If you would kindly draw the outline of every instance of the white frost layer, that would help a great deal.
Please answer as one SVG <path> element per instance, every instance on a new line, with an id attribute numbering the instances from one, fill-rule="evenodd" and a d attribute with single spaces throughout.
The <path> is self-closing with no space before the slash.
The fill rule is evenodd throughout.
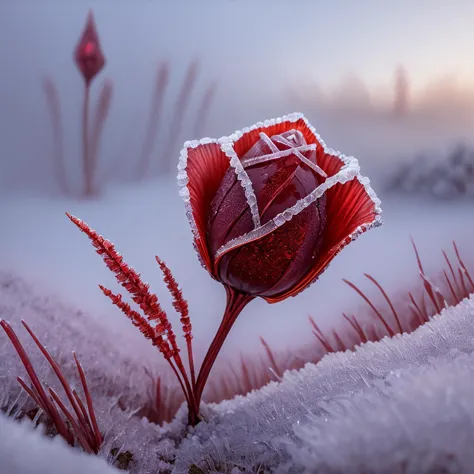
<path id="1" fill-rule="evenodd" d="M 212 407 L 208 423 L 199 425 L 194 434 L 186 439 L 179 449 L 175 473 L 185 473 L 190 464 L 202 465 L 206 463 L 253 468 L 258 465 L 284 472 L 328 472 L 335 473 L 358 472 L 400 472 L 400 466 L 406 466 L 405 472 L 427 473 L 442 467 L 447 472 L 468 472 L 474 461 L 472 446 L 474 442 L 474 342 L 474 298 L 448 309 L 413 333 L 363 345 L 355 351 L 328 355 L 318 365 L 308 364 L 302 371 L 286 373 L 280 384 L 273 383 L 259 391 Z"/>
<path id="2" fill-rule="evenodd" d="M 307 424 L 294 430 L 300 439 L 290 449 L 295 467 L 305 472 L 358 473 L 399 472 L 404 465 L 404 473 L 460 472 L 470 473 L 474 464 L 474 383 L 474 354 L 452 353 L 433 360 L 431 365 L 393 371 L 386 379 L 374 382 L 373 386 L 356 394 L 329 401 L 325 407 L 329 415 L 325 417 L 315 417 Z"/>
<path id="3" fill-rule="evenodd" d="M 0 472 L 7 474 L 110 474 L 126 473 L 114 468 L 107 464 L 105 460 L 93 455 L 88 455 L 76 449 L 70 448 L 60 437 L 50 438 L 44 436 L 40 429 L 33 429 L 30 422 L 15 422 L 0 413 L 0 457 L 1 461 Z"/>

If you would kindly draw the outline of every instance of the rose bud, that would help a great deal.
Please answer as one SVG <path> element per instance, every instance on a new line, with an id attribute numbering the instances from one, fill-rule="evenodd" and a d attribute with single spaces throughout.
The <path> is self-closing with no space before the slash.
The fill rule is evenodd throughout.
<path id="1" fill-rule="evenodd" d="M 314 282 L 341 249 L 367 229 L 381 224 L 380 202 L 370 187 L 368 179 L 360 176 L 358 162 L 354 157 L 346 157 L 329 149 L 302 114 L 292 114 L 285 117 L 261 123 L 218 140 L 206 139 L 186 143 L 180 159 L 178 178 L 187 213 L 195 238 L 194 242 L 202 263 L 214 279 L 223 283 L 229 291 L 254 297 L 259 296 L 273 303 L 295 295 Z"/>
<path id="2" fill-rule="evenodd" d="M 306 208 L 288 222 L 262 238 L 251 241 L 222 255 L 217 272 L 220 281 L 242 292 L 253 295 L 270 297 L 291 289 L 309 269 L 320 247 L 326 219 L 325 195 L 315 201 L 315 205 Z M 302 133 L 296 130 L 292 130 L 270 137 L 262 132 L 260 138 L 242 158 L 242 165 L 250 180 L 256 199 L 254 205 L 261 225 L 265 224 L 307 196 L 321 183 L 326 174 L 316 167 L 316 147 L 307 144 Z M 212 202 L 207 229 L 207 239 L 210 252 L 215 255 L 219 249 L 230 241 L 252 231 L 254 224 L 252 213 L 235 170 L 229 167 Z"/>
<path id="3" fill-rule="evenodd" d="M 93 78 L 101 71 L 105 64 L 105 59 L 102 52 L 98 36 L 92 11 L 89 11 L 85 27 L 75 50 L 75 61 L 77 66 L 81 72 L 87 85 L 89 85 Z"/>

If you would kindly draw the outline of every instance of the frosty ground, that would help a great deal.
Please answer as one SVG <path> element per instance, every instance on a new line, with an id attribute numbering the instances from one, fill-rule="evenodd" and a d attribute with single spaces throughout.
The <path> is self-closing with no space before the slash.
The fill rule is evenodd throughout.
<path id="1" fill-rule="evenodd" d="M 207 420 L 186 433 L 184 409 L 180 411 L 173 423 L 160 429 L 142 420 L 115 412 L 104 413 L 104 393 L 100 397 L 93 378 L 92 385 L 108 440 L 101 455 L 106 457 L 113 442 L 121 436 L 122 448 L 135 454 L 136 462 L 130 470 L 137 473 L 170 472 L 178 473 L 199 472 L 261 472 L 399 473 L 469 473 L 474 460 L 471 447 L 474 440 L 473 370 L 474 302 L 472 298 L 446 310 L 412 333 L 363 345 L 355 351 L 328 355 L 317 365 L 309 364 L 301 371 L 287 372 L 280 383 L 272 383 L 261 390 L 228 402 L 208 406 L 203 413 Z M 61 439 L 52 440 L 42 436 L 40 430 L 33 431 L 29 422 L 18 424 L 2 416 L 0 420 L 0 451 L 3 469 L 12 474 L 80 472 L 103 473 L 121 472 L 106 465 L 103 459 L 79 453 L 67 447 Z M 1 277 L 2 299 L 15 318 L 14 308 L 30 317 L 41 309 L 51 316 L 67 309 L 51 303 L 49 299 L 32 295 L 24 284 Z M 102 373 L 102 384 L 122 363 L 115 347 L 99 347 L 97 340 L 104 336 L 99 330 L 89 337 L 89 342 L 104 360 L 95 368 Z M 115 375 L 115 381 L 128 378 L 123 372 Z M 53 336 L 60 337 L 65 329 L 59 327 Z M 88 343 L 76 339 L 80 346 L 85 347 Z M 127 372 L 134 373 L 129 362 Z M 73 325 L 72 321 L 66 321 L 65 326 Z"/>
<path id="2" fill-rule="evenodd" d="M 374 433 L 378 430 L 399 447 L 388 472 L 428 472 L 431 465 L 403 464 L 405 471 L 397 470 L 397 464 L 425 450 L 442 457 L 432 462 L 459 462 L 459 469 L 471 462 L 462 448 L 469 441 L 467 424 L 472 422 L 472 389 L 461 382 L 471 375 L 472 327 L 472 301 L 458 311 L 450 310 L 433 323 L 408 336 L 365 346 L 354 354 L 328 356 L 318 367 L 309 366 L 298 374 L 287 375 L 281 390 L 272 386 L 250 396 L 210 408 L 208 425 L 203 425 L 176 450 L 176 440 L 184 431 L 180 418 L 165 432 L 114 411 L 115 423 L 109 431 L 141 460 L 132 472 L 154 472 L 159 454 L 164 469 L 174 467 L 165 460 L 176 455 L 175 472 L 187 472 L 187 468 L 205 458 L 206 467 L 229 471 L 236 466 L 257 469 L 258 465 L 289 470 L 289 463 L 299 470 L 319 468 L 321 472 L 351 472 L 348 466 L 366 466 L 366 472 L 378 472 L 386 445 L 355 429 L 373 408 Z M 224 292 L 199 265 L 191 243 L 191 236 L 174 180 L 162 179 L 139 186 L 110 187 L 98 201 L 84 201 L 11 194 L 1 197 L 0 210 L 2 237 L 0 252 L 2 279 L 1 315 L 17 326 L 22 317 L 40 329 L 50 350 L 56 350 L 64 363 L 73 348 L 83 360 L 99 396 L 104 395 L 104 379 L 115 395 L 119 392 L 134 403 L 147 399 L 145 377 L 129 375 L 146 367 L 154 371 L 162 367 L 159 355 L 135 332 L 126 319 L 98 292 L 97 283 L 115 287 L 111 276 L 84 236 L 71 225 L 64 213 L 69 210 L 116 243 L 118 249 L 152 286 L 173 319 L 170 303 L 154 259 L 156 253 L 169 264 L 189 301 L 198 361 L 213 335 L 224 306 Z M 417 242 L 428 274 L 438 271 L 442 262 L 441 251 L 455 238 L 468 263 L 473 263 L 469 245 L 474 237 L 471 203 L 442 203 L 382 196 L 385 225 L 362 236 L 337 257 L 318 283 L 297 297 L 275 306 L 256 301 L 243 312 L 223 351 L 218 371 L 240 354 L 262 353 L 257 337 L 263 336 L 275 350 L 296 348 L 310 341 L 307 318 L 310 313 L 323 328 L 338 328 L 343 310 L 356 311 L 362 304 L 358 296 L 341 282 L 342 276 L 363 286 L 361 275 L 364 271 L 376 276 L 390 294 L 407 290 L 418 277 L 409 235 Z M 409 451 L 405 441 L 417 435 L 416 426 L 404 425 L 399 413 L 411 410 L 420 403 L 428 410 L 451 407 L 453 415 L 440 419 L 426 416 L 419 420 L 422 442 Z M 459 449 L 447 442 L 445 451 L 433 449 L 444 440 L 429 436 L 440 423 L 449 431 L 459 422 Z M 58 440 L 44 448 L 35 443 L 47 443 L 37 437 L 21 449 L 44 453 L 51 449 L 65 457 L 76 456 Z M 5 354 L 15 357 L 4 336 L 0 343 L 3 371 L 21 370 L 14 360 L 6 362 Z M 0 442 L 12 464 L 10 472 L 42 472 L 17 465 L 9 444 Z M 0 436 L 18 431 L 18 436 L 32 436 L 24 426 L 15 428 L 2 418 Z M 97 401 L 106 423 L 113 424 L 109 402 Z M 84 457 L 88 472 L 107 472 L 107 468 L 92 467 L 101 461 Z M 261 415 L 253 433 L 246 432 L 257 408 Z M 345 458 L 338 459 L 338 445 L 344 446 Z M 339 410 L 352 413 L 347 423 Z M 229 439 L 228 426 L 240 440 Z M 386 432 L 388 426 L 395 426 L 390 438 Z M 231 456 L 226 443 L 233 447 L 236 456 Z M 172 442 L 167 444 L 165 435 L 172 433 Z M 367 458 L 374 464 L 356 464 Z M 318 416 L 314 420 L 305 416 L 310 412 Z M 431 385 L 436 396 L 423 388 Z M 253 448 L 242 442 L 251 438 Z M 307 427 L 294 429 L 297 422 Z M 289 399 L 299 403 L 287 405 Z"/>

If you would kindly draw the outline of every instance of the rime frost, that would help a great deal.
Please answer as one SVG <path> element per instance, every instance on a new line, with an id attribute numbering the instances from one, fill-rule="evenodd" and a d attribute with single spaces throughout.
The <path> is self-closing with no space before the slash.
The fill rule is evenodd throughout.
<path id="1" fill-rule="evenodd" d="M 41 433 L 40 429 L 32 429 L 31 423 L 25 422 L 18 423 L 0 414 L 0 448 L 1 472 L 7 474 L 118 474 L 122 472 L 110 466 L 102 459 L 96 456 L 90 456 L 72 449 L 60 438 L 49 439 Z"/>

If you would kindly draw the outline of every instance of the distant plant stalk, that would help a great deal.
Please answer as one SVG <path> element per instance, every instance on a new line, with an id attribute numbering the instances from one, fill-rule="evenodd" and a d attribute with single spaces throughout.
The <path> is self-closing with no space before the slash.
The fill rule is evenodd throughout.
<path id="1" fill-rule="evenodd" d="M 83 77 L 85 86 L 82 115 L 82 136 L 83 158 L 84 194 L 87 197 L 93 196 L 96 192 L 94 180 L 97 164 L 97 158 L 96 151 L 98 140 L 98 136 L 94 137 L 93 147 L 89 140 L 89 114 L 90 86 L 92 81 L 103 68 L 105 64 L 105 58 L 102 52 L 100 43 L 92 11 L 90 9 L 82 35 L 76 47 L 74 56 L 76 64 Z M 96 123 L 96 133 L 100 129 L 101 125 L 107 114 L 108 108 L 110 102 L 111 86 L 106 86 L 105 92 L 102 96 L 102 104 L 99 108 L 98 118 L 103 117 L 102 122 Z"/>

